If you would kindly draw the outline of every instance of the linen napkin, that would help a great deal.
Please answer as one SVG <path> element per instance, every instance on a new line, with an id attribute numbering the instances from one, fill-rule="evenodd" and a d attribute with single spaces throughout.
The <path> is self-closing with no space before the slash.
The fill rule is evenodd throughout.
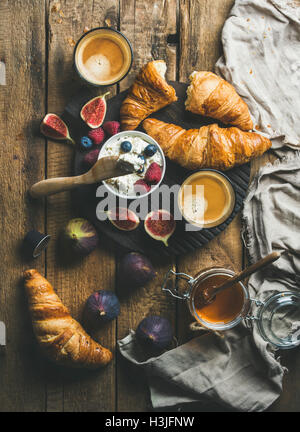
<path id="1" fill-rule="evenodd" d="M 243 324 L 220 335 L 210 333 L 196 338 L 185 344 L 156 357 L 146 359 L 137 342 L 133 331 L 118 343 L 121 355 L 144 370 L 148 378 L 152 404 L 154 408 L 180 407 L 186 403 L 198 402 L 200 407 L 209 401 L 217 402 L 228 409 L 244 411 L 263 411 L 278 398 L 282 389 L 282 380 L 285 370 L 276 358 L 274 347 L 263 339 L 255 324 L 252 330 Z M 257 131 L 261 131 L 272 139 L 273 148 L 277 149 L 286 146 L 296 150 L 300 144 L 300 112 L 299 99 L 300 57 L 299 49 L 300 31 L 299 10 L 294 7 L 296 2 L 277 0 L 237 0 L 224 26 L 222 37 L 224 56 L 217 62 L 216 71 L 234 85 L 238 92 L 247 101 Z M 283 250 L 288 252 L 269 267 L 268 271 L 251 276 L 248 287 L 252 296 L 263 301 L 276 292 L 299 289 L 300 259 L 300 207 L 300 159 L 298 151 L 289 150 L 283 160 L 261 168 L 250 185 L 243 212 L 244 235 L 251 260 L 255 261 L 273 250 Z M 295 321 L 295 329 L 300 321 Z M 284 326 L 291 323 L 283 322 Z"/>
<path id="2" fill-rule="evenodd" d="M 240 0 L 235 2 L 229 16 L 224 25 L 222 33 L 223 55 L 216 64 L 215 71 L 233 84 L 239 94 L 248 104 L 253 121 L 255 131 L 265 133 L 267 137 L 272 139 L 272 148 L 275 149 L 286 145 L 292 148 L 300 148 L 300 124 L 299 120 L 300 106 L 299 90 L 300 86 L 300 0 Z"/>

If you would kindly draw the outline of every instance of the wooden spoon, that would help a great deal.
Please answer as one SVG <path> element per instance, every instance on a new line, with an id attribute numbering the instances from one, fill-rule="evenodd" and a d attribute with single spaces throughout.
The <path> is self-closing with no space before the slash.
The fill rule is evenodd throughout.
<path id="1" fill-rule="evenodd" d="M 203 307 L 207 305 L 212 302 L 217 294 L 224 290 L 229 288 L 257 271 L 262 269 L 278 259 L 281 255 L 281 252 L 273 252 L 242 271 L 231 278 L 230 278 L 220 285 L 216 287 L 210 288 L 212 289 L 207 288 L 202 290 L 200 299 L 199 303 L 199 307 Z"/>
<path id="2" fill-rule="evenodd" d="M 134 172 L 134 166 L 123 161 L 118 161 L 118 156 L 107 156 L 99 159 L 89 171 L 81 175 L 72 177 L 66 177 L 46 179 L 34 184 L 30 190 L 31 197 L 37 198 L 53 194 L 72 189 L 81 185 L 93 184 L 107 179 L 126 175 Z"/>

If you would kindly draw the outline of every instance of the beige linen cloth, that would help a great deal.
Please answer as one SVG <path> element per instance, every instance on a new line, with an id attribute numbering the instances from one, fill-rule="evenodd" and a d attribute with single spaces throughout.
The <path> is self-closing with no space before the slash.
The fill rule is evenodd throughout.
<path id="1" fill-rule="evenodd" d="M 224 55 L 217 63 L 216 71 L 232 83 L 240 94 L 247 102 L 256 125 L 271 138 L 275 149 L 290 147 L 282 160 L 262 168 L 251 183 L 243 209 L 244 233 L 250 258 L 255 261 L 273 250 L 283 250 L 288 252 L 261 274 L 257 273 L 250 278 L 248 288 L 252 297 L 264 300 L 276 292 L 300 289 L 300 152 L 293 150 L 299 146 L 300 128 L 300 105 L 299 90 L 300 58 L 299 45 L 300 37 L 299 8 L 295 9 L 288 1 L 262 0 L 241 0 L 236 2 L 225 24 L 222 35 Z M 282 380 L 285 370 L 281 365 L 274 347 L 263 339 L 254 323 L 252 330 L 243 324 L 223 333 L 223 337 L 210 333 L 197 337 L 185 344 L 162 354 L 158 357 L 146 358 L 137 342 L 133 331 L 118 343 L 121 355 L 144 370 L 148 380 L 153 408 L 164 409 L 174 407 L 181 408 L 185 403 L 198 402 L 200 411 L 210 400 L 231 410 L 250 411 L 263 411 L 277 399 L 282 389 Z M 290 322 L 283 320 L 282 326 L 293 325 L 293 329 L 298 328 L 299 321 Z M 254 306 L 253 314 L 257 313 Z"/>

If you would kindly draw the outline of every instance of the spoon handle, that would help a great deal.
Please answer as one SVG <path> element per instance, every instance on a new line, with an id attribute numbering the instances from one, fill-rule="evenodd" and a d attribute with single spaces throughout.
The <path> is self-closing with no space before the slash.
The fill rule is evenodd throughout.
<path id="1" fill-rule="evenodd" d="M 205 296 L 206 301 L 209 302 L 214 296 L 220 292 L 233 286 L 237 283 L 259 270 L 263 269 L 270 264 L 275 261 L 281 256 L 281 252 L 272 252 L 272 253 L 261 259 L 255 263 L 251 265 L 233 277 L 229 279 L 218 287 L 212 289 L 209 293 L 207 292 Z"/>
<path id="2" fill-rule="evenodd" d="M 66 191 L 83 184 L 82 176 L 76 176 L 74 177 L 68 177 L 54 178 L 43 180 L 33 185 L 30 190 L 30 195 L 35 198 L 39 198 L 60 192 Z"/>

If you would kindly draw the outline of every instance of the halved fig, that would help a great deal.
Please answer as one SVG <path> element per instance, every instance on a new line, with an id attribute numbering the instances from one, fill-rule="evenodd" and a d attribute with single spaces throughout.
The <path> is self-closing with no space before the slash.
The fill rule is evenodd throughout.
<path id="1" fill-rule="evenodd" d="M 144 226 L 146 231 L 153 239 L 161 241 L 168 247 L 168 240 L 174 232 L 176 227 L 176 222 L 172 214 L 166 210 L 160 209 L 161 210 L 156 210 L 149 213 L 146 217 L 144 222 Z"/>
<path id="2" fill-rule="evenodd" d="M 81 109 L 80 115 L 82 119 L 90 128 L 95 129 L 101 126 L 104 120 L 106 113 L 107 106 L 105 97 L 110 93 L 108 92 L 104 94 L 96 97 L 87 102 Z"/>
<path id="3" fill-rule="evenodd" d="M 108 210 L 107 214 L 110 221 L 114 226 L 120 230 L 127 231 L 132 231 L 137 228 L 140 222 L 139 218 L 133 211 L 126 208 L 120 207 L 119 207 L 112 209 Z"/>
<path id="4" fill-rule="evenodd" d="M 52 113 L 48 113 L 44 118 L 41 123 L 40 128 L 41 133 L 47 137 L 57 140 L 65 140 L 75 144 L 74 140 L 70 136 L 68 127 L 61 118 L 57 115 Z"/>

